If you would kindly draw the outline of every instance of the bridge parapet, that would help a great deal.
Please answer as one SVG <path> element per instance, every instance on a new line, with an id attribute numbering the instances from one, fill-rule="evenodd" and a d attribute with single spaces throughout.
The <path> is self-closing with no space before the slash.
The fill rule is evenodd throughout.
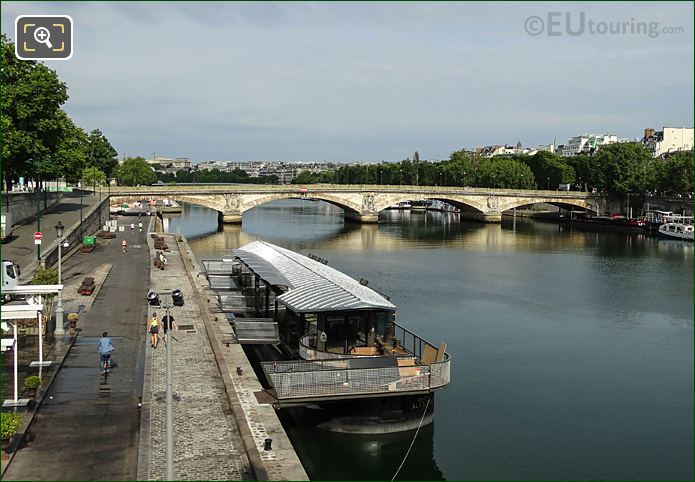
<path id="1" fill-rule="evenodd" d="M 450 203 L 460 208 L 465 216 L 487 222 L 500 222 L 502 212 L 520 206 L 542 202 L 563 206 L 571 206 L 594 210 L 606 206 L 603 197 L 592 193 L 539 190 L 509 190 L 494 188 L 453 187 L 439 186 L 349 185 L 331 185 L 319 184 L 301 188 L 296 185 L 193 184 L 185 185 L 150 186 L 137 188 L 121 187 L 111 188 L 111 195 L 115 198 L 167 198 L 182 202 L 204 206 L 218 211 L 222 223 L 241 223 L 244 212 L 259 205 L 276 200 L 295 198 L 309 198 L 322 200 L 343 208 L 347 218 L 363 222 L 378 222 L 379 212 L 398 202 L 435 199 Z"/>

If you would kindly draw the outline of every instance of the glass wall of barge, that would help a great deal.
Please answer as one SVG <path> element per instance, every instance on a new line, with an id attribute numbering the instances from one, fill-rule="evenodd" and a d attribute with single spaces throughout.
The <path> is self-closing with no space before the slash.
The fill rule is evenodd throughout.
<path id="1" fill-rule="evenodd" d="M 241 261 L 238 273 L 238 284 L 249 300 L 253 300 L 253 316 L 272 318 L 278 325 L 280 340 L 291 353 L 306 359 L 329 358 L 333 355 L 373 355 L 407 354 L 402 350 L 394 349 L 407 335 L 398 338 L 394 311 L 384 310 L 341 310 L 312 313 L 297 313 L 278 302 L 277 297 L 287 291 L 285 287 L 272 285 L 264 280 Z"/>

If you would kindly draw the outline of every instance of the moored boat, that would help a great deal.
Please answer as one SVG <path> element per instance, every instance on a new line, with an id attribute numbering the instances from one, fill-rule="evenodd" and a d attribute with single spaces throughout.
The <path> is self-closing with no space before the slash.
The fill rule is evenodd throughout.
<path id="1" fill-rule="evenodd" d="M 411 206 L 410 202 L 406 201 L 402 202 L 400 202 L 396 204 L 389 206 L 388 210 L 389 209 L 396 210 L 408 210 L 412 207 Z"/>
<path id="2" fill-rule="evenodd" d="M 267 394 L 276 408 L 303 407 L 311 412 L 317 425 L 328 430 L 355 433 L 395 432 L 412 429 L 432 421 L 435 391 L 445 388 L 450 382 L 450 358 L 444 343 L 435 346 L 398 324 L 395 319 L 396 306 L 385 296 L 367 287 L 365 279 L 359 282 L 328 266 L 322 258 L 305 256 L 266 242 L 256 241 L 235 250 L 234 260 L 208 260 L 203 262 L 212 288 L 217 290 L 222 311 L 233 313 L 229 318 L 238 341 L 245 347 L 267 387 Z M 249 300 L 249 305 L 235 305 L 234 301 Z"/>
<path id="3" fill-rule="evenodd" d="M 661 225 L 658 230 L 658 235 L 665 237 L 690 241 L 694 241 L 694 231 L 693 224 L 675 221 L 669 221 Z"/>
<path id="4" fill-rule="evenodd" d="M 561 222 L 565 223 L 572 227 L 605 230 L 633 233 L 642 233 L 645 229 L 645 221 L 641 219 L 632 219 L 621 215 L 599 216 L 586 212 L 570 211 L 569 216 L 561 218 Z"/>
<path id="5" fill-rule="evenodd" d="M 422 200 L 420 201 L 413 201 L 411 204 L 411 211 L 423 211 L 427 210 L 429 203 L 428 201 Z"/>

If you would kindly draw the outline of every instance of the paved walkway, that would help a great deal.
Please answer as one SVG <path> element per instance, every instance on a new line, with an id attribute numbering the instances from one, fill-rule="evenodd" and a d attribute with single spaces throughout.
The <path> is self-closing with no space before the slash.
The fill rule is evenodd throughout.
<path id="1" fill-rule="evenodd" d="M 83 330 L 68 356 L 35 419 L 27 445 L 18 451 L 4 478 L 10 480 L 136 480 L 140 419 L 138 404 L 141 387 L 142 357 L 145 335 L 144 328 L 147 312 L 145 297 L 149 284 L 149 256 L 144 233 L 125 231 L 112 240 L 104 240 L 98 251 L 89 254 L 79 253 L 69 259 L 65 265 L 72 265 L 83 277 L 97 264 L 113 264 L 112 268 L 90 311 L 80 317 L 79 326 Z M 117 366 L 107 380 L 100 376 L 96 351 L 96 341 L 103 330 L 113 337 L 116 349 L 114 360 Z M 125 255 L 121 253 L 120 242 L 124 234 L 129 244 L 129 252 Z"/>
<path id="2" fill-rule="evenodd" d="M 175 339 L 172 346 L 174 363 L 173 388 L 178 400 L 174 402 L 174 480 L 247 480 L 253 477 L 242 439 L 229 408 L 223 385 L 202 323 L 200 309 L 197 303 L 173 235 L 164 235 L 171 250 L 167 255 L 168 264 L 166 270 L 152 269 L 151 286 L 156 291 L 179 289 L 184 293 L 184 307 L 173 307 L 169 309 L 179 325 L 179 331 L 174 332 Z M 147 345 L 146 370 L 143 401 L 143 426 L 141 434 L 141 455 L 138 479 L 165 480 L 165 388 L 166 371 L 164 342 L 156 350 Z M 163 308 L 154 307 L 160 321 L 165 312 Z M 141 329 L 144 333 L 146 327 L 143 322 Z M 161 297 L 163 304 L 169 297 Z"/>
<path id="3" fill-rule="evenodd" d="M 263 393 L 263 388 L 248 358 L 241 345 L 237 343 L 227 344 L 224 340 L 234 338 L 231 326 L 217 307 L 216 294 L 210 287 L 203 273 L 198 274 L 200 265 L 187 242 L 179 245 L 188 260 L 184 260 L 192 274 L 190 278 L 197 287 L 199 306 L 209 306 L 207 313 L 203 313 L 203 320 L 207 330 L 207 334 L 216 354 L 217 361 L 232 404 L 237 423 L 241 428 L 248 453 L 258 474 L 264 475 L 270 480 L 309 480 L 300 460 L 279 419 L 277 413 L 267 399 L 262 404 L 257 396 Z M 265 450 L 264 444 L 266 438 L 272 439 L 272 450 Z M 241 368 L 241 375 L 237 372 L 237 368 Z M 205 303 L 206 298 L 210 300 L 209 304 Z"/>
<path id="4" fill-rule="evenodd" d="M 101 264 L 99 256 L 90 256 L 86 254 L 78 254 L 70 261 L 65 263 L 63 299 L 64 303 L 66 332 L 68 329 L 67 314 L 73 312 L 78 313 L 82 316 L 90 310 L 100 288 L 111 268 L 111 264 Z M 31 362 L 39 359 L 38 337 L 33 335 L 21 336 L 20 329 L 18 357 L 18 382 L 19 398 L 23 398 L 23 379 L 30 375 L 40 375 L 45 387 L 59 367 L 58 362 L 62 359 L 70 345 L 71 340 L 68 336 L 58 337 L 48 335 L 43 338 L 43 355 L 45 360 L 52 360 L 54 364 L 46 368 L 29 367 Z M 0 398 L 5 399 L 12 398 L 14 390 L 14 360 L 12 351 L 2 353 L 2 385 Z M 94 293 L 89 296 L 78 295 L 77 290 L 83 278 L 89 275 L 95 278 L 96 288 Z"/>
<path id="5" fill-rule="evenodd" d="M 35 218 L 13 228 L 13 236 L 2 246 L 2 258 L 13 261 L 21 267 L 21 280 L 31 279 L 37 260 L 37 251 L 33 236 L 37 229 L 37 222 Z M 48 252 L 51 246 L 57 242 L 55 227 L 60 220 L 64 226 L 69 227 L 80 221 L 80 192 L 65 192 L 60 202 L 50 208 L 42 214 L 40 219 L 42 236 L 41 254 Z M 88 213 L 99 204 L 99 193 L 95 195 L 85 193 L 82 197 L 82 205 L 83 217 L 86 218 Z"/>

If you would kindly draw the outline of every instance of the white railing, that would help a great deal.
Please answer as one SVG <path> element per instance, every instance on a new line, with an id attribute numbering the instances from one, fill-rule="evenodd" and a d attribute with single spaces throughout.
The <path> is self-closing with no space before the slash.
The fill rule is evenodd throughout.
<path id="1" fill-rule="evenodd" d="M 408 366 L 380 366 L 368 368 L 349 368 L 355 358 L 347 359 L 335 359 L 329 360 L 266 362 L 261 363 L 263 369 L 271 383 L 278 400 L 307 399 L 315 400 L 345 397 L 374 396 L 398 393 L 419 392 L 432 390 L 445 387 L 450 381 L 450 359 L 447 354 L 444 361 L 427 366 L 422 365 Z"/>

